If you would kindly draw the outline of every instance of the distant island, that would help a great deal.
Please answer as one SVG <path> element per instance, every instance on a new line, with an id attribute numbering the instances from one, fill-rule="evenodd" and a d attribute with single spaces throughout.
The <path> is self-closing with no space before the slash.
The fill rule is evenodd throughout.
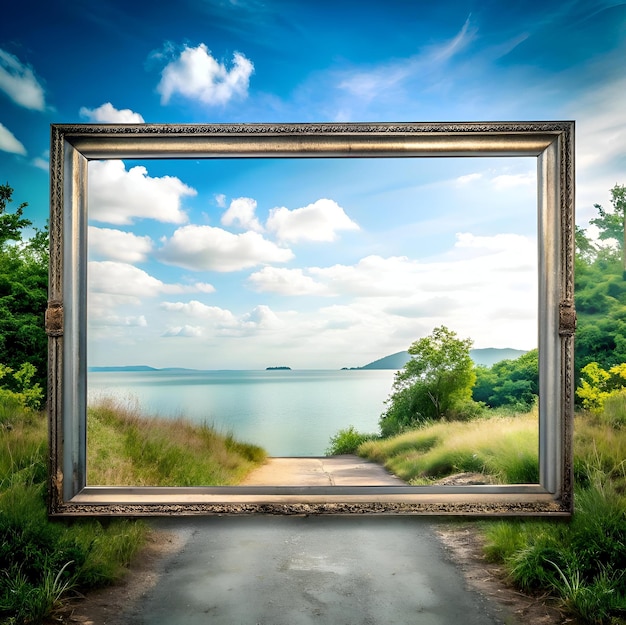
<path id="1" fill-rule="evenodd" d="M 527 352 L 526 351 L 509 348 L 485 348 L 483 349 L 474 349 L 470 350 L 470 356 L 476 365 L 481 365 L 490 367 L 494 364 L 503 360 L 515 359 Z M 380 370 L 384 369 L 397 370 L 403 368 L 410 358 L 408 351 L 401 351 L 376 360 L 360 367 L 343 367 L 342 370 Z"/>
<path id="2" fill-rule="evenodd" d="M 266 367 L 266 370 L 291 370 L 291 368 L 287 366 L 273 366 L 269 367 Z"/>

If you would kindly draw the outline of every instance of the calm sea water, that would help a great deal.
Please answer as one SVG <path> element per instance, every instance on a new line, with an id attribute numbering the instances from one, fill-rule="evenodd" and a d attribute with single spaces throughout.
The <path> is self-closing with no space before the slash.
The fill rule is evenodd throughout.
<path id="1" fill-rule="evenodd" d="M 199 423 L 205 421 L 223 432 L 231 432 L 239 440 L 255 443 L 265 448 L 271 456 L 323 456 L 331 437 L 340 429 L 353 425 L 359 432 L 377 432 L 379 418 L 392 386 L 394 371 L 386 370 L 298 371 L 275 370 L 271 371 L 204 371 L 90 372 L 88 378 L 89 402 L 104 396 L 113 396 L 138 403 L 143 413 L 168 418 L 183 417 Z"/>

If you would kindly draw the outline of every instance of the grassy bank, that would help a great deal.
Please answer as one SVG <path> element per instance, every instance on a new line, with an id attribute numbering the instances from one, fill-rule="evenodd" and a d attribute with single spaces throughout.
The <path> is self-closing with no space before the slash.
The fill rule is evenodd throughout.
<path id="1" fill-rule="evenodd" d="M 575 420 L 574 464 L 575 470 L 575 514 L 569 523 L 524 519 L 481 522 L 479 527 L 486 537 L 486 558 L 504 565 L 513 584 L 526 593 L 542 595 L 549 594 L 560 598 L 564 609 L 578 618 L 578 622 L 591 625 L 626 625 L 626 403 L 623 396 L 607 401 L 602 414 L 579 413 Z M 485 481 L 508 483 L 537 482 L 537 414 L 532 413 L 512 416 L 497 415 L 468 422 L 445 422 L 423 427 L 388 439 L 366 440 L 355 447 L 356 452 L 385 466 L 404 479 L 414 484 L 428 484 L 447 475 L 467 471 L 485 473 Z M 350 439 L 358 442 L 358 434 L 352 431 Z"/>
<path id="2" fill-rule="evenodd" d="M 74 593 L 109 584 L 123 576 L 129 562 L 143 544 L 149 531 L 145 522 L 134 520 L 79 520 L 69 523 L 49 522 L 45 503 L 47 467 L 47 420 L 45 415 L 23 407 L 17 401 L 3 400 L 0 404 L 0 622 L 9 625 L 39 623 L 63 609 L 64 600 Z M 89 482 L 96 484 L 235 484 L 266 456 L 258 447 L 238 443 L 231 436 L 218 434 L 206 426 L 193 426 L 181 420 L 174 423 L 141 417 L 137 411 L 107 402 L 90 411 L 88 418 Z"/>
<path id="3" fill-rule="evenodd" d="M 534 412 L 522 415 L 493 416 L 489 419 L 477 419 L 472 421 L 440 422 L 390 438 L 366 441 L 358 447 L 358 454 L 383 465 L 392 472 L 413 485 L 429 484 L 443 477 L 462 472 L 476 472 L 485 474 L 487 480 L 496 483 L 538 483 L 538 415 Z"/>
<path id="4" fill-rule="evenodd" d="M 123 403 L 114 399 L 104 399 L 88 410 L 88 484 L 155 486 L 220 486 L 236 484 L 267 457 L 265 451 L 257 446 L 236 441 L 230 433 L 223 434 L 206 424 L 194 424 L 183 419 L 169 420 L 145 417 L 132 402 Z"/>

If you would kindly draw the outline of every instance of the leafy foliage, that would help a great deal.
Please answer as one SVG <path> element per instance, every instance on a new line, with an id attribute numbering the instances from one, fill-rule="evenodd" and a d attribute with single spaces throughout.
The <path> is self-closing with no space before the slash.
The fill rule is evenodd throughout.
<path id="1" fill-rule="evenodd" d="M 360 433 L 351 425 L 347 428 L 339 430 L 336 434 L 331 437 L 329 446 L 325 453 L 329 456 L 347 454 L 355 454 L 362 443 L 371 440 L 376 439 L 378 435 Z"/>
<path id="2" fill-rule="evenodd" d="M 576 394 L 582 401 L 582 407 L 595 413 L 601 411 L 604 407 L 606 400 L 613 395 L 623 395 L 626 391 L 626 363 L 613 366 L 607 371 L 603 369 L 595 362 L 591 362 L 582 369 L 580 385 L 576 390 Z"/>
<path id="3" fill-rule="evenodd" d="M 431 335 L 418 340 L 409 347 L 409 353 L 412 357 L 395 376 L 391 395 L 387 402 L 387 408 L 381 417 L 380 423 L 382 434 L 388 436 L 429 421 L 443 419 L 457 404 L 471 400 L 471 390 L 475 380 L 474 366 L 470 356 L 471 339 L 458 339 L 456 333 L 443 326 L 434 329 Z"/>
<path id="4" fill-rule="evenodd" d="M 43 399 L 43 391 L 41 387 L 38 383 L 32 381 L 35 375 L 35 367 L 29 363 L 23 363 L 19 370 L 15 372 L 10 368 L 0 363 L 0 399 L 5 399 L 15 402 L 23 407 L 36 409 L 41 403 Z M 4 378 L 10 378 L 12 387 L 17 387 L 17 391 L 11 390 L 5 386 Z"/>
<path id="5" fill-rule="evenodd" d="M 38 230 L 30 240 L 23 240 L 23 229 L 32 225 L 31 221 L 23 217 L 25 203 L 21 204 L 14 213 L 7 213 L 7 206 L 12 200 L 13 189 L 8 185 L 0 185 L 0 362 L 17 372 L 21 371 L 24 363 L 30 363 L 34 368 L 31 380 L 45 391 L 47 380 L 47 337 L 45 331 L 44 319 L 47 302 L 48 266 L 48 229 Z M 20 380 L 12 377 L 5 377 L 4 384 L 11 391 L 20 392 Z"/>
<path id="6" fill-rule="evenodd" d="M 505 406 L 510 406 L 515 409 L 524 411 L 529 410 L 535 402 L 538 395 L 538 350 L 534 349 L 516 359 L 499 361 L 489 368 L 482 366 L 476 367 L 476 381 L 473 391 L 473 397 L 475 401 L 482 402 L 488 406 L 494 408 Z"/>
<path id="7" fill-rule="evenodd" d="M 595 362 L 602 368 L 607 370 L 626 361 L 626 283 L 622 253 L 624 237 L 624 213 L 626 209 L 626 185 L 617 185 L 611 190 L 613 210 L 607 211 L 595 204 L 600 216 L 589 221 L 599 229 L 599 240 L 611 242 L 611 245 L 600 245 L 591 241 L 583 229 L 578 228 L 576 234 L 577 254 L 576 258 L 575 301 L 578 319 L 575 347 L 576 369 L 578 375 L 588 364 Z"/>
<path id="8" fill-rule="evenodd" d="M 620 249 L 623 249 L 625 237 L 626 197 L 626 185 L 616 185 L 610 190 L 611 196 L 612 211 L 608 211 L 598 204 L 593 205 L 598 210 L 599 216 L 590 220 L 590 224 L 595 225 L 599 231 L 599 238 L 602 240 L 611 240 L 615 241 Z"/>

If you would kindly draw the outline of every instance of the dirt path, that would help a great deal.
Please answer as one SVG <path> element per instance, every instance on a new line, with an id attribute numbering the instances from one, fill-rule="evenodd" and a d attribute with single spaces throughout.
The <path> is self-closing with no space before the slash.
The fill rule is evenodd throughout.
<path id="1" fill-rule="evenodd" d="M 393 486 L 407 485 L 402 481 L 379 465 L 354 455 L 341 455 L 330 457 L 287 457 L 271 458 L 262 466 L 252 472 L 241 485 L 246 486 Z"/>

